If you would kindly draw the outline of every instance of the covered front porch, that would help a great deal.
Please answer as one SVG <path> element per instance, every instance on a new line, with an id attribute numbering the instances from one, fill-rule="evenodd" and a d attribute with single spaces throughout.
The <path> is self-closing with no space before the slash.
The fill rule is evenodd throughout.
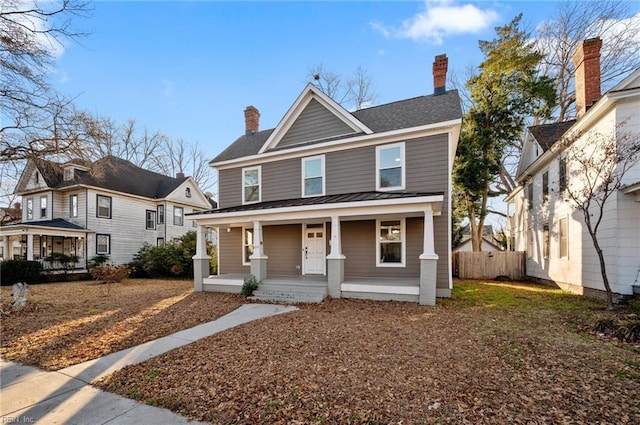
<path id="1" fill-rule="evenodd" d="M 87 237 L 90 231 L 67 221 L 59 219 L 36 222 L 19 223 L 2 227 L 0 231 L 2 238 L 2 260 L 19 259 L 40 262 L 45 270 L 87 271 Z"/>
<path id="2" fill-rule="evenodd" d="M 197 250 L 194 259 L 195 280 L 194 285 L 196 291 L 240 292 L 245 278 L 253 275 L 261 284 L 258 293 L 262 290 L 286 292 L 308 291 L 327 292 L 323 296 L 420 302 L 420 304 L 435 305 L 438 256 L 435 251 L 433 216 L 440 215 L 443 198 L 440 194 L 377 194 L 382 196 L 369 199 L 347 200 L 343 202 L 330 200 L 322 204 L 306 205 L 271 205 L 264 209 L 248 206 L 217 210 L 192 215 L 198 226 Z M 220 275 L 209 276 L 209 260 L 204 243 L 207 227 L 216 227 L 219 235 L 226 236 L 218 246 Z M 240 272 L 224 273 L 230 262 L 239 266 L 240 258 L 225 257 L 228 249 L 242 251 L 244 269 Z M 273 272 L 287 269 L 289 274 Z M 301 234 L 296 240 L 292 235 Z"/>

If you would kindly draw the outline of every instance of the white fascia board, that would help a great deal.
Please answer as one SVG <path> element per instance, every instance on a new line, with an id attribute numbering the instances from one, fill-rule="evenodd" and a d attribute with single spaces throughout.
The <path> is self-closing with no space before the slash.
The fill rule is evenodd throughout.
<path id="1" fill-rule="evenodd" d="M 352 138 L 336 140 L 327 142 L 297 147 L 280 151 L 261 153 L 257 154 L 210 164 L 213 168 L 220 169 L 232 168 L 254 164 L 260 164 L 280 160 L 299 157 L 305 155 L 319 154 L 355 148 L 365 146 L 385 143 L 402 141 L 410 138 L 423 137 L 440 134 L 459 131 L 462 120 L 460 119 L 453 120 L 404 129 L 390 131 L 388 132 L 357 136 Z"/>
<path id="2" fill-rule="evenodd" d="M 258 153 L 260 154 L 271 148 L 275 147 L 281 138 L 291 127 L 312 99 L 316 99 L 320 104 L 326 108 L 356 132 L 360 130 L 370 135 L 372 131 L 362 123 L 356 119 L 332 99 L 312 84 L 308 83 L 307 85 L 290 108 L 261 148 Z"/>
<path id="3" fill-rule="evenodd" d="M 515 189 L 506 196 L 503 201 L 506 203 L 508 203 L 514 199 L 517 194 L 521 191 L 522 191 L 524 186 L 520 185 L 518 185 Z"/>
<path id="4" fill-rule="evenodd" d="M 177 203 L 181 203 L 184 201 L 175 201 L 170 199 L 172 195 L 184 189 L 187 184 L 191 184 L 191 187 L 194 188 L 201 203 L 197 204 L 185 204 L 190 206 L 206 208 L 210 208 L 210 204 L 207 199 L 206 196 L 195 182 L 192 177 L 188 177 L 184 182 L 166 196 L 163 200 L 165 200 Z M 154 201 L 158 201 L 155 198 Z"/>
<path id="5" fill-rule="evenodd" d="M 65 229 L 34 225 L 28 223 L 24 223 L 20 225 L 11 226 L 11 228 L 3 227 L 1 234 L 3 236 L 11 236 L 31 234 L 42 234 L 52 236 L 60 236 L 64 237 L 67 236 L 74 237 L 83 236 L 87 233 L 94 233 L 96 232 L 86 229 Z"/>
<path id="6" fill-rule="evenodd" d="M 422 211 L 433 209 L 435 217 L 441 214 L 441 205 L 444 199 L 444 195 L 433 195 L 420 197 L 353 202 L 298 206 L 269 209 L 240 211 L 216 214 L 189 214 L 189 218 L 196 221 L 200 225 L 208 225 L 212 226 L 244 223 L 255 220 L 269 222 L 267 221 L 302 220 L 334 216 L 343 217 L 353 217 L 370 215 L 393 214 L 399 214 Z"/>

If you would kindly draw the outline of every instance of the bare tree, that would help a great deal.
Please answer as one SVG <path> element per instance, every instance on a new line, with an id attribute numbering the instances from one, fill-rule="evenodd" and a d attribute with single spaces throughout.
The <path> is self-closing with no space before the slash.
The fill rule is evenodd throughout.
<path id="1" fill-rule="evenodd" d="M 11 161 L 61 152 L 73 146 L 73 140 L 62 139 L 59 135 L 67 133 L 72 123 L 68 114 L 72 102 L 54 91 L 50 85 L 49 77 L 56 55 L 63 47 L 63 41 L 76 38 L 83 35 L 71 27 L 71 17 L 87 15 L 88 4 L 80 0 L 63 0 L 55 2 L 27 1 L 23 0 L 3 0 L 0 6 L 0 119 L 0 161 Z"/>
<path id="2" fill-rule="evenodd" d="M 313 84 L 338 103 L 346 108 L 357 110 L 367 106 L 374 101 L 377 96 L 374 91 L 371 77 L 363 67 L 358 66 L 351 77 L 345 80 L 340 75 L 328 70 L 321 64 L 308 69 L 308 77 L 313 80 Z"/>
<path id="3" fill-rule="evenodd" d="M 563 1 L 559 3 L 553 17 L 538 27 L 536 37 L 537 48 L 546 54 L 545 59 L 541 65 L 541 72 L 556 80 L 556 89 L 558 96 L 557 122 L 565 121 L 575 115 L 574 69 L 571 60 L 580 43 L 587 38 L 599 37 L 603 39 L 603 45 L 601 61 L 603 91 L 612 87 L 618 80 L 640 66 L 640 41 L 637 36 L 640 32 L 640 15 L 633 16 L 630 10 L 629 3 L 621 0 L 605 0 L 596 2 L 581 0 L 583 1 Z"/>
<path id="4" fill-rule="evenodd" d="M 166 137 L 159 150 L 151 159 L 151 163 L 152 169 L 167 175 L 174 175 L 181 173 L 192 177 L 194 181 L 202 191 L 210 191 L 215 184 L 215 176 L 214 171 L 208 164 L 208 159 L 198 143 L 192 143 L 180 138 L 174 141 Z"/>
<path id="5" fill-rule="evenodd" d="M 604 252 L 599 240 L 599 231 L 606 214 L 605 205 L 617 195 L 621 196 L 620 191 L 625 185 L 625 176 L 632 168 L 637 166 L 640 158 L 640 134 L 624 132 L 623 125 L 619 125 L 609 134 L 595 131 L 586 134 L 582 133 L 575 134 L 561 141 L 561 146 L 566 149 L 563 155 L 566 161 L 568 174 L 571 178 L 570 182 L 565 186 L 562 196 L 574 209 L 581 212 L 588 232 L 599 260 L 601 275 L 606 292 L 608 308 L 613 310 L 613 296 L 607 273 Z"/>

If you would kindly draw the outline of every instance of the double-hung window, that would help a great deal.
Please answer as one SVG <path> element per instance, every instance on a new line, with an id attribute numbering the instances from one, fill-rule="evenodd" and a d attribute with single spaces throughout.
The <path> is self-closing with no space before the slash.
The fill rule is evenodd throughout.
<path id="1" fill-rule="evenodd" d="M 527 191 L 527 208 L 530 210 L 534 209 L 533 208 L 533 183 L 531 182 L 529 182 L 526 187 Z"/>
<path id="2" fill-rule="evenodd" d="M 243 250 L 242 255 L 243 261 L 243 265 L 250 265 L 250 257 L 253 253 L 253 246 L 254 242 L 253 235 L 253 228 L 242 228 L 243 236 Z"/>
<path id="3" fill-rule="evenodd" d="M 29 198 L 27 199 L 26 216 L 28 220 L 34 219 L 33 218 L 33 198 Z"/>
<path id="4" fill-rule="evenodd" d="M 145 218 L 146 224 L 146 229 L 151 230 L 155 230 L 156 226 L 156 211 L 152 210 L 146 210 L 146 220 Z"/>
<path id="5" fill-rule="evenodd" d="M 112 198 L 107 196 L 101 195 L 97 195 L 97 205 L 96 214 L 98 218 L 111 218 L 112 210 L 111 211 L 112 202 Z"/>
<path id="6" fill-rule="evenodd" d="M 157 208 L 157 224 L 161 225 L 165 223 L 165 209 L 164 205 L 158 205 Z"/>
<path id="7" fill-rule="evenodd" d="M 253 203 L 261 201 L 261 166 L 255 167 L 242 168 L 243 196 L 243 204 Z"/>
<path id="8" fill-rule="evenodd" d="M 325 155 L 302 158 L 302 191 L 304 197 L 317 196 L 325 195 L 325 181 L 324 174 L 325 176 L 324 156 Z"/>
<path id="9" fill-rule="evenodd" d="M 47 196 L 42 196 L 40 199 L 40 218 L 46 218 L 47 216 L 47 204 L 48 200 Z"/>
<path id="10" fill-rule="evenodd" d="M 544 259 L 548 259 L 550 255 L 550 232 L 549 225 L 550 224 L 546 223 L 543 226 L 543 257 Z"/>
<path id="11" fill-rule="evenodd" d="M 559 247 L 559 257 L 564 259 L 568 258 L 568 221 L 567 217 L 559 219 L 558 225 Z"/>
<path id="12" fill-rule="evenodd" d="M 403 142 L 397 144 L 378 146 L 376 148 L 376 190 L 403 190 L 405 187 L 405 146 Z"/>
<path id="13" fill-rule="evenodd" d="M 106 234 L 97 234 L 96 237 L 96 253 L 99 254 L 110 254 L 110 235 Z"/>
<path id="14" fill-rule="evenodd" d="M 389 220 L 382 220 L 378 219 L 376 222 L 377 226 L 377 244 L 376 248 L 377 256 L 376 266 L 380 267 L 405 267 L 406 252 L 405 219 Z"/>
<path id="15" fill-rule="evenodd" d="M 78 216 L 78 194 L 74 194 L 69 196 L 69 216 L 73 218 Z"/>
<path id="16" fill-rule="evenodd" d="M 566 158 L 564 157 L 560 157 L 559 160 L 559 190 L 561 193 L 566 190 L 567 182 L 567 174 L 566 176 L 567 165 Z"/>
<path id="17" fill-rule="evenodd" d="M 549 173 L 547 169 L 542 175 L 542 187 L 543 201 L 545 204 L 548 200 L 549 196 Z"/>
<path id="18" fill-rule="evenodd" d="M 184 218 L 184 209 L 181 207 L 174 206 L 174 209 L 173 224 L 179 226 L 183 226 Z"/>

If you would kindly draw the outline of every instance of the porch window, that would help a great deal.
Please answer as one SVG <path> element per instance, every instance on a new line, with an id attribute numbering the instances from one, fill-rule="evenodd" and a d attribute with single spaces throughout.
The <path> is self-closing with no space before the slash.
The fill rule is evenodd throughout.
<path id="1" fill-rule="evenodd" d="M 28 220 L 32 220 L 33 218 L 33 198 L 29 198 L 27 199 L 26 212 L 26 216 Z"/>
<path id="2" fill-rule="evenodd" d="M 403 142 L 398 144 L 380 146 L 376 147 L 376 186 L 377 190 L 401 190 L 405 188 L 405 146 Z"/>
<path id="3" fill-rule="evenodd" d="M 184 211 L 182 207 L 180 207 L 174 206 L 174 209 L 173 224 L 177 226 L 182 226 L 183 224 L 184 219 L 183 221 Z"/>
<path id="4" fill-rule="evenodd" d="M 46 218 L 47 216 L 47 203 L 48 199 L 47 196 L 42 196 L 40 199 L 40 218 Z"/>
<path id="5" fill-rule="evenodd" d="M 160 225 L 165 223 L 165 210 L 164 205 L 158 205 L 157 208 L 157 224 L 159 224 Z"/>
<path id="6" fill-rule="evenodd" d="M 111 209 L 112 203 L 112 198 L 107 196 L 101 195 L 97 195 L 97 207 L 96 214 L 98 218 L 106 218 L 110 219 L 112 211 Z"/>
<path id="7" fill-rule="evenodd" d="M 155 230 L 156 226 L 155 227 L 156 221 L 156 211 L 150 210 L 146 210 L 146 229 L 151 230 Z"/>
<path id="8" fill-rule="evenodd" d="M 566 217 L 559 219 L 558 227 L 559 243 L 559 257 L 562 259 L 568 259 L 568 221 Z"/>
<path id="9" fill-rule="evenodd" d="M 242 172 L 243 178 L 243 204 L 253 203 L 256 202 L 260 202 L 261 198 L 261 167 L 255 167 L 243 168 Z"/>
<path id="10" fill-rule="evenodd" d="M 376 265 L 379 267 L 404 267 L 406 254 L 405 233 L 405 219 L 393 220 L 376 220 L 378 240 L 377 247 L 377 261 Z"/>
<path id="11" fill-rule="evenodd" d="M 243 253 L 242 251 L 243 259 L 243 265 L 250 265 L 250 257 L 253 253 L 253 246 L 254 242 L 253 233 L 253 228 L 243 228 Z"/>
<path id="12" fill-rule="evenodd" d="M 73 218 L 74 217 L 78 217 L 78 196 L 79 195 L 75 194 L 74 195 L 70 195 L 69 202 L 69 216 Z"/>
<path id="13" fill-rule="evenodd" d="M 110 235 L 106 234 L 97 234 L 96 237 L 96 253 L 99 254 L 110 254 Z"/>
<path id="14" fill-rule="evenodd" d="M 325 172 L 324 159 L 324 155 L 301 159 L 303 171 L 302 180 L 302 189 L 304 197 L 324 195 L 325 191 L 325 185 L 324 176 Z"/>

